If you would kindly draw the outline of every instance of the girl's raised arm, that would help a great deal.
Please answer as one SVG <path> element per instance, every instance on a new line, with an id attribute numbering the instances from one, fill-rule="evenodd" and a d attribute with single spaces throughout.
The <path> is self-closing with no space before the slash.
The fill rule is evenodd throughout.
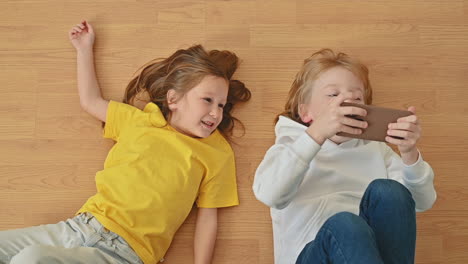
<path id="1" fill-rule="evenodd" d="M 85 21 L 82 22 L 73 27 L 69 32 L 69 38 L 72 44 L 75 48 L 77 52 L 77 74 L 80 103 L 83 109 L 91 115 L 104 122 L 106 121 L 106 115 L 109 102 L 108 100 L 103 99 L 100 88 L 98 83 L 94 66 L 94 60 L 93 47 L 95 36 L 94 31 L 91 25 Z"/>

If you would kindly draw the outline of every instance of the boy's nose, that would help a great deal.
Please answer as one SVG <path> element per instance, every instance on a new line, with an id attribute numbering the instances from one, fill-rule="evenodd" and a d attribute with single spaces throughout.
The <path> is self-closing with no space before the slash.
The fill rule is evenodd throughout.
<path id="1" fill-rule="evenodd" d="M 356 100 L 358 96 L 359 95 L 349 92 L 345 94 L 345 98 L 346 98 L 344 101 L 344 102 L 355 103 L 358 101 Z"/>

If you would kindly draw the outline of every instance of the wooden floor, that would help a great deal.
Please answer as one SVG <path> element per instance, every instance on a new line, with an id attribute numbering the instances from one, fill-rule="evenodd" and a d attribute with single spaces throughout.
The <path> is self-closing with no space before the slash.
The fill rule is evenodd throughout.
<path id="1" fill-rule="evenodd" d="M 237 110 L 237 114 L 247 127 L 246 135 L 234 147 L 237 157 L 238 181 L 241 206 L 220 211 L 220 225 L 214 263 L 231 264 L 273 263 L 272 234 L 268 208 L 256 201 L 251 190 L 255 170 L 265 152 L 273 142 L 273 122 L 275 114 L 281 111 L 290 85 L 304 58 L 320 48 L 327 47 L 346 52 L 363 60 L 370 68 L 375 105 L 405 109 L 414 104 L 422 121 L 423 133 L 419 148 L 436 173 L 435 184 L 439 197 L 433 209 L 418 216 L 417 263 L 468 263 L 468 102 L 468 1 L 457 0 L 319 1 L 240 0 L 236 1 L 192 1 L 104 0 L 100 1 L 18 0 L 2 0 L 0 7 L 0 230 L 57 222 L 71 216 L 95 192 L 94 175 L 100 169 L 112 142 L 101 138 L 101 124 L 80 109 L 76 85 L 75 51 L 67 40 L 67 31 L 84 17 L 94 25 L 97 36 L 95 48 L 97 69 L 104 96 L 109 99 L 121 100 L 126 85 L 138 67 L 153 58 L 168 56 L 178 48 L 200 43 L 210 48 L 234 50 L 244 62 L 236 76 L 252 88 L 252 101 Z M 195 216 L 193 212 L 178 233 L 166 259 L 167 264 L 191 263 Z"/>

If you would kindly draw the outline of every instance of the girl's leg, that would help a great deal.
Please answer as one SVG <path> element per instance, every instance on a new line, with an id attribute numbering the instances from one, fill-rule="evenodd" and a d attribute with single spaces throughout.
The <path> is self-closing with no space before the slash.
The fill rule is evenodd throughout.
<path id="1" fill-rule="evenodd" d="M 414 263 L 416 232 L 416 227 L 415 204 L 410 192 L 401 184 L 394 180 L 381 179 L 372 181 L 369 185 L 361 201 L 360 210 L 360 214 L 374 231 L 380 253 L 384 262 L 390 264 L 394 263 L 403 264 Z"/>
<path id="2" fill-rule="evenodd" d="M 0 231 L 0 263 L 9 263 L 12 257 L 19 253 L 20 251 L 29 246 L 36 245 L 43 245 L 56 246 L 71 247 L 78 246 L 82 241 L 73 223 L 70 223 L 70 219 L 66 221 L 62 221 L 56 224 L 50 224 L 12 230 Z"/>
<path id="3" fill-rule="evenodd" d="M 122 260 L 117 260 L 112 256 L 97 248 L 91 247 L 79 247 L 69 248 L 40 245 L 33 245 L 25 248 L 12 258 L 10 264 L 23 264 L 27 263 L 30 264 L 71 264 L 106 263 L 124 263 L 126 264 L 130 262 Z"/>
<path id="4" fill-rule="evenodd" d="M 333 263 L 364 264 L 368 263 L 377 264 L 384 264 L 381 258 L 378 250 L 374 233 L 367 223 L 360 217 L 351 213 L 343 212 L 330 217 L 324 224 L 319 231 L 314 241 L 307 244 L 302 251 L 297 259 L 296 264 L 314 264 L 318 263 L 323 264 Z"/>
<path id="5" fill-rule="evenodd" d="M 45 225 L 15 230 L 4 231 L 0 232 L 0 263 L 46 263 L 142 263 L 140 259 L 123 238 L 114 233 L 107 230 L 90 214 L 85 213 L 54 225 Z"/>

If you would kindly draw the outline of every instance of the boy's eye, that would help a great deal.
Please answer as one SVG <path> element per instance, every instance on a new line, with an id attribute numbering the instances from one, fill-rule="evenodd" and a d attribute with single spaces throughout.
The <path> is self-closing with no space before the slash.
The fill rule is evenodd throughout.
<path id="1" fill-rule="evenodd" d="M 330 97 L 334 97 L 338 95 L 336 94 L 332 94 L 328 95 Z"/>
<path id="2" fill-rule="evenodd" d="M 212 99 L 210 98 L 203 98 L 206 102 L 211 103 L 212 101 Z"/>
<path id="3" fill-rule="evenodd" d="M 223 108 L 224 108 L 224 105 L 222 104 L 218 104 L 218 107 Z"/>

